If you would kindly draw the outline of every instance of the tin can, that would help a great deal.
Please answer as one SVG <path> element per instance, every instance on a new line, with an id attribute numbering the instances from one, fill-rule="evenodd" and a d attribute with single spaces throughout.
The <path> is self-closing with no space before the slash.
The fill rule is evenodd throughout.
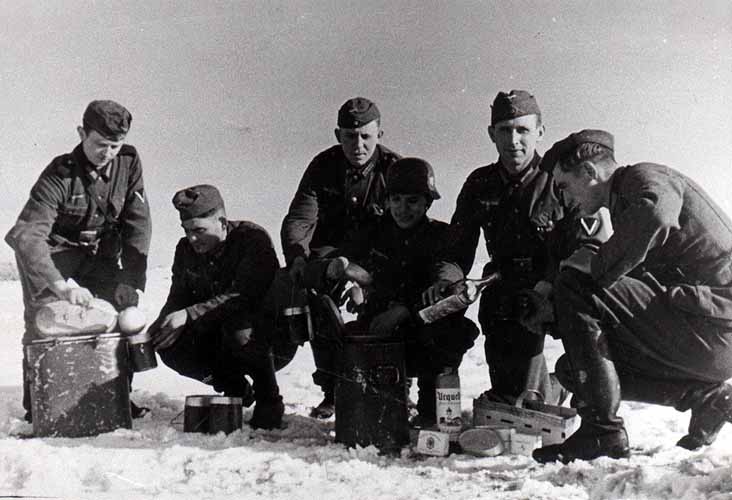
<path id="1" fill-rule="evenodd" d="M 147 331 L 136 335 L 132 335 L 127 337 L 129 356 L 132 368 L 134 372 L 141 372 L 158 367 L 154 348 L 150 337 Z"/>
<path id="2" fill-rule="evenodd" d="M 238 397 L 214 396 L 210 398 L 210 409 L 208 423 L 208 433 L 213 434 L 220 432 L 228 434 L 242 428 L 242 398 Z"/>
<path id="3" fill-rule="evenodd" d="M 211 399 L 214 395 L 191 395 L 186 397 L 184 411 L 184 432 L 199 433 L 207 433 L 209 429 L 209 419 L 211 407 Z"/>

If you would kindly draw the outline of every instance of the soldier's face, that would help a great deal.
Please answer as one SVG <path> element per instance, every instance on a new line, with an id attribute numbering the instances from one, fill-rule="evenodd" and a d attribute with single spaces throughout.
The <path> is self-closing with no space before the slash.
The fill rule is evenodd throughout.
<path id="1" fill-rule="evenodd" d="M 512 174 L 521 172 L 531 161 L 536 150 L 537 143 L 541 141 L 544 135 L 545 128 L 543 124 L 539 124 L 537 115 L 527 115 L 499 122 L 488 128 L 489 136 L 496 146 L 500 160 L 504 167 Z"/>
<path id="2" fill-rule="evenodd" d="M 88 133 L 82 127 L 78 127 L 78 131 L 82 144 L 83 150 L 88 160 L 96 167 L 104 167 L 117 156 L 121 148 L 124 143 L 124 139 L 117 141 L 113 141 L 106 138 L 93 130 Z"/>
<path id="3" fill-rule="evenodd" d="M 370 160 L 383 133 L 377 119 L 357 128 L 339 128 L 334 131 L 337 139 L 340 144 L 347 159 L 353 166 L 362 167 Z"/>
<path id="4" fill-rule="evenodd" d="M 429 201 L 426 195 L 420 194 L 407 194 L 395 193 L 389 195 L 387 199 L 387 205 L 395 222 L 400 229 L 409 229 L 417 225 L 425 215 L 429 207 Z"/>
<path id="5" fill-rule="evenodd" d="M 216 248 L 226 237 L 226 223 L 225 218 L 217 215 L 209 217 L 195 218 L 186 220 L 181 223 L 186 237 L 196 253 L 201 254 L 205 254 Z"/>
<path id="6" fill-rule="evenodd" d="M 554 171 L 554 182 L 555 186 L 560 192 L 565 204 L 571 209 L 577 209 L 580 216 L 587 216 L 593 214 L 599 210 L 603 204 L 599 183 L 587 168 L 574 169 L 570 171 L 563 171 L 558 164 Z"/>

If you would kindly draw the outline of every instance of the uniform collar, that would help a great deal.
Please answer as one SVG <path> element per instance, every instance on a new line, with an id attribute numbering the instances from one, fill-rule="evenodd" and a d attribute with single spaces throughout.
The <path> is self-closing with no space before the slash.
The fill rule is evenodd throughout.
<path id="1" fill-rule="evenodd" d="M 84 152 L 81 143 L 74 149 L 73 154 L 78 165 L 82 167 L 82 169 L 86 175 L 92 182 L 96 182 L 101 177 L 105 182 L 110 179 L 111 165 L 114 160 L 110 161 L 107 165 L 100 169 L 91 163 Z"/>
<path id="2" fill-rule="evenodd" d="M 529 164 L 519 173 L 513 175 L 509 174 L 499 159 L 497 163 L 498 165 L 499 175 L 505 184 L 510 184 L 517 188 L 525 184 L 536 175 L 541 159 L 541 157 L 535 152 L 533 157 Z"/>
<path id="3" fill-rule="evenodd" d="M 369 175 L 376 167 L 379 161 L 380 157 L 380 148 L 378 144 L 372 156 L 366 164 L 362 167 L 356 167 L 349 163 L 346 158 L 346 163 L 348 164 L 347 171 L 347 175 L 355 181 L 361 180 Z"/>

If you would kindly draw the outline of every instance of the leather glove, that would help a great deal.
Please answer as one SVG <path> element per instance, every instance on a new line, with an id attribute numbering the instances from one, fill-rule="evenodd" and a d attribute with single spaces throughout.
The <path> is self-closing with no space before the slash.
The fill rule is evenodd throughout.
<path id="1" fill-rule="evenodd" d="M 137 306 L 139 302 L 139 297 L 136 289 L 133 287 L 124 283 L 120 283 L 115 287 L 114 298 L 117 305 L 122 309 L 133 306 Z"/>
<path id="2" fill-rule="evenodd" d="M 408 321 L 411 315 L 408 309 L 402 305 L 396 305 L 374 317 L 369 326 L 369 333 L 378 336 L 384 337 L 392 335 L 398 326 Z"/>

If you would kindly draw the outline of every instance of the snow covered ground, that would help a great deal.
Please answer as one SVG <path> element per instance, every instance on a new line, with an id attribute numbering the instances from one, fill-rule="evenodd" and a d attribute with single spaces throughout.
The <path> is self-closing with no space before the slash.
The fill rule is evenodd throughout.
<path id="1" fill-rule="evenodd" d="M 307 345 L 299 351 L 292 363 L 278 374 L 286 404 L 286 430 L 253 432 L 248 426 L 230 435 L 207 436 L 182 433 L 181 416 L 185 395 L 210 392 L 206 386 L 178 376 L 163 366 L 136 376 L 133 400 L 152 408 L 152 413 L 133 423 L 133 430 L 122 430 L 92 438 L 21 438 L 33 429 L 23 421 L 20 402 L 22 310 L 19 282 L 0 281 L 0 499 L 23 497 L 77 499 L 183 499 L 266 498 L 272 500 L 309 499 L 496 499 L 689 499 L 732 500 L 732 425 L 726 425 L 715 444 L 699 452 L 688 452 L 673 445 L 685 432 L 689 416 L 670 409 L 634 403 L 622 405 L 634 452 L 630 460 L 599 459 L 591 463 L 581 462 L 569 465 L 537 465 L 529 457 L 505 456 L 484 459 L 460 454 L 442 458 L 418 456 L 407 447 L 398 458 L 381 457 L 373 447 L 352 450 L 334 442 L 333 422 L 317 422 L 307 417 L 308 408 L 317 403 L 321 394 L 311 385 L 312 359 Z M 473 398 L 489 387 L 481 343 L 468 353 L 461 369 L 463 411 L 469 421 Z M 151 319 L 164 300 L 169 286 L 168 270 L 156 269 L 151 272 L 145 306 Z M 550 364 L 561 354 L 561 346 L 554 342 L 547 347 Z M 248 420 L 251 410 L 246 411 L 243 419 Z"/>

